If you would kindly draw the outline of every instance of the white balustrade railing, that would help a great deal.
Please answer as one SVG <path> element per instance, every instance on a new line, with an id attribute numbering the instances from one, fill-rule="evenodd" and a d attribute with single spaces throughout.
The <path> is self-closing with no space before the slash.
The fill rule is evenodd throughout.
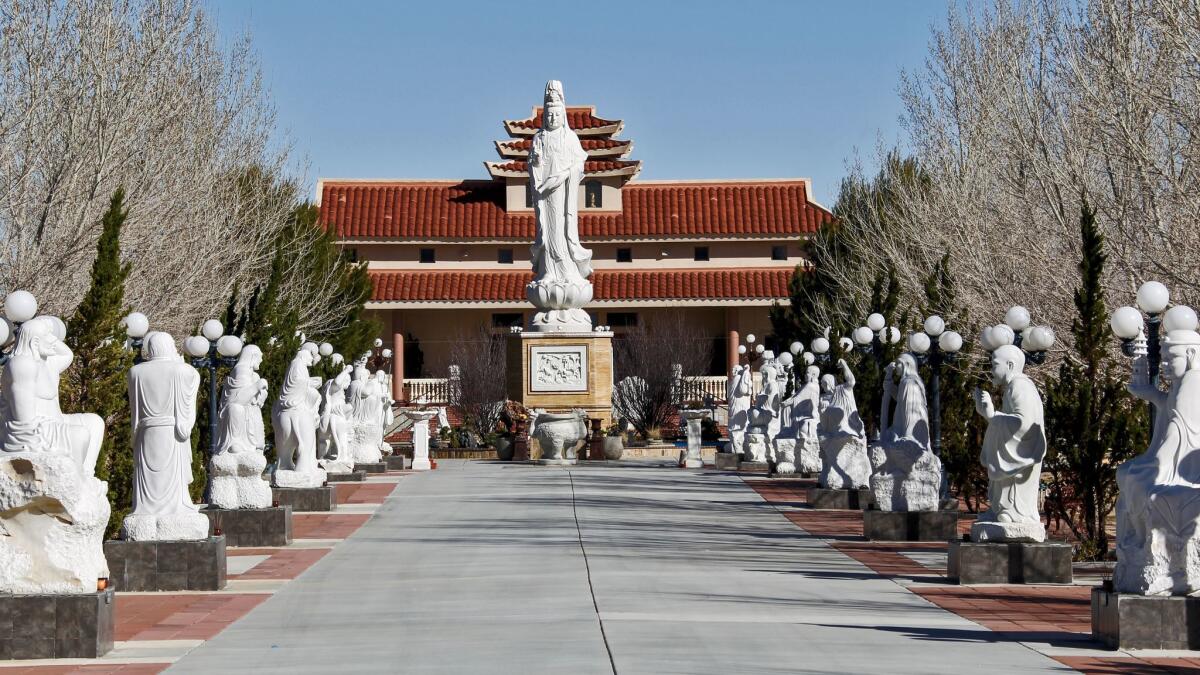
<path id="1" fill-rule="evenodd" d="M 412 378 L 404 380 L 404 396 L 406 402 L 429 404 L 445 404 L 449 402 L 450 394 L 450 380 L 446 378 Z"/>

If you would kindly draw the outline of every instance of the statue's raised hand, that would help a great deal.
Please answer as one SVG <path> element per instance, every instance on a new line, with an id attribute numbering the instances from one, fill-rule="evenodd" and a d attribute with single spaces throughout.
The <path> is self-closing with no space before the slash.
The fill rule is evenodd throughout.
<path id="1" fill-rule="evenodd" d="M 990 420 L 994 416 L 995 412 L 994 405 L 990 394 L 982 389 L 976 388 L 974 391 L 974 396 L 977 412 L 986 419 Z"/>

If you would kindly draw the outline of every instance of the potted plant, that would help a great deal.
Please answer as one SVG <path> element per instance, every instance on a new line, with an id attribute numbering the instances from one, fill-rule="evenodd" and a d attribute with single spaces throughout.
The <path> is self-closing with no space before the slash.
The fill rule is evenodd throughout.
<path id="1" fill-rule="evenodd" d="M 603 450 L 606 460 L 614 461 L 622 459 L 624 446 L 624 441 L 621 423 L 615 423 L 609 427 L 603 440 Z"/>

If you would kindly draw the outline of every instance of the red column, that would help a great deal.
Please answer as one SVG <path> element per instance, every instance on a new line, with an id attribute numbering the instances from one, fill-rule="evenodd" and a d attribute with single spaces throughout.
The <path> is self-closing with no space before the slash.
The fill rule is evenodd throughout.
<path id="1" fill-rule="evenodd" d="M 738 331 L 734 330 L 730 330 L 728 334 L 727 355 L 727 375 L 732 376 L 733 371 L 740 361 L 740 356 L 738 352 L 740 337 Z"/>
<path id="2" fill-rule="evenodd" d="M 392 379 L 392 398 L 397 401 L 402 401 L 407 403 L 404 396 L 404 338 L 403 334 L 398 332 L 393 334 L 393 353 L 392 364 L 393 368 Z"/>

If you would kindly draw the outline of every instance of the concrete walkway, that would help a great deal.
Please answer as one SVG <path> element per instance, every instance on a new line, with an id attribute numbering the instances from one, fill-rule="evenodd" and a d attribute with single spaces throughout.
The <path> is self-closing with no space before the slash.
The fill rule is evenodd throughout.
<path id="1" fill-rule="evenodd" d="M 443 461 L 435 472 L 409 478 L 356 534 L 244 618 L 176 663 L 168 672 L 334 673 L 854 673 L 1071 672 L 1059 663 L 929 603 L 799 530 L 735 476 L 648 466 L 585 466 L 567 469 L 495 463 Z"/>

